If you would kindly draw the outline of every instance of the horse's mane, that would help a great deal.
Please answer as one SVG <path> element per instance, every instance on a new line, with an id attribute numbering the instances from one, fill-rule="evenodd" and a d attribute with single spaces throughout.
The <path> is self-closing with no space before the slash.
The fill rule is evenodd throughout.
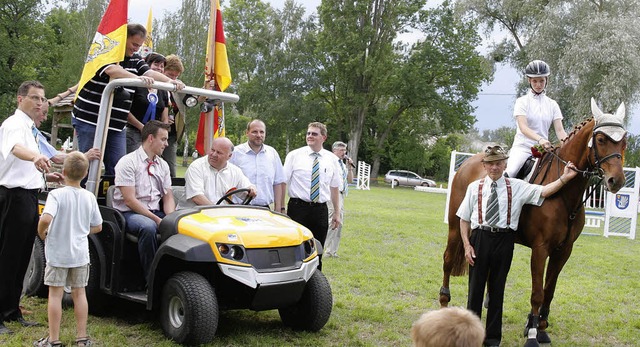
<path id="1" fill-rule="evenodd" d="M 568 134 L 566 138 L 562 140 L 562 145 L 564 145 L 571 140 L 573 136 L 577 133 L 585 126 L 594 119 L 592 118 L 593 117 L 589 118 L 576 125 L 572 131 Z"/>

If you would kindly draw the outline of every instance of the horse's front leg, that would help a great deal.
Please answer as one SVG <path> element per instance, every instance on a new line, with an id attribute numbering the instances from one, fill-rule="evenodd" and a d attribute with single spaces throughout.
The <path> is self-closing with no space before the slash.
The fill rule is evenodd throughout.
<path id="1" fill-rule="evenodd" d="M 535 341 L 537 334 L 537 330 L 539 326 L 539 322 L 540 308 L 543 302 L 544 297 L 543 286 L 543 281 L 545 265 L 548 255 L 548 251 L 543 247 L 532 247 L 531 260 L 530 264 L 532 280 L 532 288 L 530 301 L 531 305 L 531 312 L 529 313 L 527 323 L 524 332 L 524 336 L 528 338 L 528 343 L 533 343 L 532 339 Z"/>

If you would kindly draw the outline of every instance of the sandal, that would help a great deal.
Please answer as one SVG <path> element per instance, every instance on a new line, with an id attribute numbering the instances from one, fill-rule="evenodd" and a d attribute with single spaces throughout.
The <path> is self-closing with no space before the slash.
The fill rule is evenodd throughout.
<path id="1" fill-rule="evenodd" d="M 33 344 L 34 347 L 64 347 L 64 346 L 61 341 L 58 340 L 54 341 L 50 341 L 48 336 L 35 341 Z"/>
<path id="2" fill-rule="evenodd" d="M 87 336 L 88 337 L 78 338 L 75 340 L 76 346 L 81 347 L 89 347 L 93 344 L 91 339 Z"/>

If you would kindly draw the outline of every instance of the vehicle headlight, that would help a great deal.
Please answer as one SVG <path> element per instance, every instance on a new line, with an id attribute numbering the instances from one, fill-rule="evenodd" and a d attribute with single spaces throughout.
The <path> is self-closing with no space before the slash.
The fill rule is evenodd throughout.
<path id="1" fill-rule="evenodd" d="M 228 259 L 238 261 L 246 262 L 245 257 L 246 253 L 243 246 L 235 244 L 217 244 L 218 251 L 222 257 Z"/>
<path id="2" fill-rule="evenodd" d="M 306 240 L 304 243 L 305 258 L 309 257 L 312 254 L 316 251 L 315 242 L 316 241 L 313 238 Z"/>

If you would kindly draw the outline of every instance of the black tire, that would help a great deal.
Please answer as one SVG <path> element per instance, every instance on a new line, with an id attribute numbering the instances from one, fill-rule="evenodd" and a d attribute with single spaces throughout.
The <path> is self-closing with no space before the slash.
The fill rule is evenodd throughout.
<path id="1" fill-rule="evenodd" d="M 33 245 L 32 252 L 27 270 L 23 282 L 23 294 L 27 296 L 35 296 L 43 298 L 48 298 L 48 287 L 44 283 L 44 277 L 46 262 L 44 250 L 44 242 L 38 237 L 36 237 Z"/>
<path id="2" fill-rule="evenodd" d="M 110 298 L 100 290 L 100 263 L 95 246 L 90 244 L 89 248 L 90 262 L 89 276 L 87 285 L 85 288 L 90 313 L 95 314 L 103 313 L 109 305 Z"/>
<path id="3" fill-rule="evenodd" d="M 212 341 L 217 330 L 219 316 L 217 300 L 214 289 L 202 275 L 191 272 L 181 272 L 172 276 L 164 285 L 162 295 L 160 320 L 164 332 L 167 337 L 181 344 L 196 345 L 208 343 Z"/>
<path id="4" fill-rule="evenodd" d="M 71 293 L 71 287 L 69 287 L 65 286 L 62 301 L 62 308 L 65 309 L 69 309 L 74 307 L 73 300 Z"/>
<path id="5" fill-rule="evenodd" d="M 329 283 L 324 275 L 318 270 L 313 275 L 308 282 L 301 298 L 297 304 L 286 308 L 279 309 L 279 314 L 284 325 L 296 330 L 302 330 L 316 332 L 323 328 L 329 319 L 332 309 L 332 293 Z"/>

